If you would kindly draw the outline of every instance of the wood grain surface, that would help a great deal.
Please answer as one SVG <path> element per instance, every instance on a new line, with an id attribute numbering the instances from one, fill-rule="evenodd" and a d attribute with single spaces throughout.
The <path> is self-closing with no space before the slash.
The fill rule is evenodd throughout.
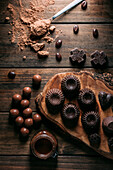
<path id="1" fill-rule="evenodd" d="M 52 44 L 46 44 L 45 49 L 49 49 L 50 55 L 46 60 L 39 60 L 36 53 L 29 48 L 27 48 L 23 51 L 19 51 L 17 44 L 11 44 L 11 36 L 7 34 L 11 28 L 10 23 L 11 22 L 5 23 L 5 17 L 10 15 L 6 9 L 9 2 L 18 6 L 20 0 L 0 0 L 0 68 L 0 136 L 0 170 L 13 169 L 25 169 L 29 170 L 34 169 L 44 170 L 49 169 L 63 170 L 70 169 L 82 169 L 92 170 L 97 169 L 111 170 L 113 166 L 113 162 L 109 160 L 102 157 L 87 147 L 77 142 L 70 140 L 63 134 L 54 128 L 53 130 L 50 123 L 43 118 L 43 123 L 40 129 L 48 129 L 53 132 L 56 136 L 58 140 L 58 150 L 59 154 L 57 160 L 44 162 L 37 160 L 31 155 L 29 146 L 30 140 L 33 135 L 36 131 L 32 131 L 29 140 L 25 143 L 23 143 L 19 140 L 18 135 L 14 130 L 13 125 L 9 124 L 8 120 L 10 107 L 13 94 L 17 93 L 21 94 L 24 87 L 28 86 L 32 88 L 32 92 L 30 103 L 30 107 L 33 109 L 33 113 L 36 113 L 35 98 L 43 89 L 48 80 L 54 75 L 61 72 L 65 72 L 85 70 L 94 72 L 99 73 L 107 72 L 113 75 L 113 9 L 113 0 L 87 0 L 88 4 L 87 10 L 82 10 L 80 5 L 53 21 L 53 25 L 55 25 L 58 30 L 62 30 L 62 34 L 59 34 L 59 38 L 61 38 L 63 42 L 62 49 L 56 50 L 54 41 Z M 90 54 L 96 50 L 103 51 L 108 55 L 109 64 L 107 69 L 103 70 L 96 70 L 92 68 L 90 61 Z M 83 68 L 79 69 L 73 68 L 69 61 L 70 50 L 76 47 L 81 48 L 85 50 L 87 54 L 87 59 L 85 64 Z M 71 2 L 73 0 L 55 0 L 55 4 L 49 7 L 48 11 L 45 11 L 44 18 L 48 18 L 52 16 L 61 9 Z M 37 90 L 32 87 L 32 78 L 34 74 L 39 74 L 42 76 L 42 80 L 41 87 Z M 97 28 L 99 31 L 99 39 L 93 39 L 92 32 L 93 28 Z M 8 72 L 12 70 L 16 72 L 16 76 L 14 80 L 12 80 L 7 77 Z M 55 59 L 55 55 L 59 50 L 62 55 L 62 60 L 59 64 Z M 79 26 L 79 32 L 77 36 L 73 32 L 73 27 L 76 22 Z M 30 0 L 22 0 L 24 6 L 27 7 Z M 27 60 L 23 61 L 23 56 L 27 56 Z M 55 33 L 51 36 L 55 37 Z M 113 78 L 109 81 L 113 82 Z"/>

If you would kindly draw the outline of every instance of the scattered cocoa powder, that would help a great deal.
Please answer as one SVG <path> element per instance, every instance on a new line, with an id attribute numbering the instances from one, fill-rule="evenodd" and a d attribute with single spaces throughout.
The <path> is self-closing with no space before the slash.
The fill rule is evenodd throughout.
<path id="1" fill-rule="evenodd" d="M 49 52 L 47 51 L 38 51 L 38 57 L 41 58 L 45 58 L 49 56 Z"/>
<path id="2" fill-rule="evenodd" d="M 31 44 L 31 46 L 34 50 L 35 52 L 39 52 L 38 51 L 43 49 L 45 46 L 45 44 L 43 43 L 34 43 L 36 44 Z"/>

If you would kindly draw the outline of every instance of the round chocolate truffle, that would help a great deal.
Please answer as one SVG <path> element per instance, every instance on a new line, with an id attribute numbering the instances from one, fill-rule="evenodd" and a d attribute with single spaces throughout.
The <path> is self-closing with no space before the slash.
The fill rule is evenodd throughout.
<path id="1" fill-rule="evenodd" d="M 28 118 L 24 120 L 26 121 L 24 123 L 25 127 L 30 128 L 33 126 L 33 119 L 32 118 Z"/>
<path id="2" fill-rule="evenodd" d="M 20 104 L 20 103 L 22 99 L 21 95 L 17 94 L 15 94 L 14 96 L 13 94 L 12 100 L 13 104 L 17 105 Z"/>
<path id="3" fill-rule="evenodd" d="M 66 76 L 62 79 L 61 86 L 63 92 L 65 96 L 71 100 L 77 96 L 79 92 L 80 88 L 80 82 L 78 78 L 76 76 L 72 75 L 68 75 Z"/>
<path id="4" fill-rule="evenodd" d="M 11 71 L 8 73 L 8 77 L 11 79 L 14 79 L 16 75 L 17 74 L 13 71 Z"/>
<path id="5" fill-rule="evenodd" d="M 113 137 L 110 137 L 108 140 L 108 145 L 111 152 L 113 152 Z"/>
<path id="6" fill-rule="evenodd" d="M 51 89 L 47 92 L 46 97 L 45 99 L 48 110 L 52 113 L 58 113 L 62 107 L 62 106 L 64 102 L 64 96 L 62 92 L 60 92 L 62 91 L 56 88 L 53 89 Z"/>
<path id="7" fill-rule="evenodd" d="M 31 96 L 31 88 L 29 87 L 24 87 L 23 92 L 23 97 L 29 99 Z"/>
<path id="8" fill-rule="evenodd" d="M 39 114 L 35 114 L 34 113 L 33 118 L 34 123 L 38 124 L 39 123 L 43 120 L 42 119 L 40 115 Z"/>
<path id="9" fill-rule="evenodd" d="M 24 119 L 20 116 L 18 116 L 15 120 L 15 122 L 17 126 L 18 127 L 22 127 L 23 123 L 24 123 Z"/>
<path id="10" fill-rule="evenodd" d="M 72 128 L 70 127 L 75 127 L 78 121 L 80 113 L 79 110 L 75 104 L 67 103 L 69 104 L 65 104 L 62 110 L 61 115 L 63 121 L 66 126 Z"/>
<path id="11" fill-rule="evenodd" d="M 23 115 L 26 119 L 27 118 L 32 116 L 32 109 L 31 108 L 27 108 L 23 110 Z"/>
<path id="12" fill-rule="evenodd" d="M 40 85 L 41 81 L 41 76 L 39 75 L 34 75 L 32 79 L 33 81 L 33 85 L 38 86 Z"/>
<path id="13" fill-rule="evenodd" d="M 21 104 L 21 109 L 24 109 L 29 107 L 29 101 L 25 99 L 23 100 L 21 100 L 20 106 Z"/>
<path id="14" fill-rule="evenodd" d="M 85 111 L 94 110 L 95 110 L 96 104 L 96 100 L 95 95 L 92 90 L 85 88 L 87 89 L 82 89 L 79 94 L 78 99 L 78 100 L 81 110 Z"/>
<path id="15" fill-rule="evenodd" d="M 12 109 L 11 108 L 10 113 L 11 118 L 15 119 L 18 115 L 19 117 L 19 110 L 17 109 Z"/>
<path id="16" fill-rule="evenodd" d="M 102 122 L 102 124 L 103 130 L 107 137 L 108 136 L 113 136 L 113 116 L 109 116 L 105 118 L 104 118 Z"/>
<path id="17" fill-rule="evenodd" d="M 29 130 L 27 128 L 23 127 L 20 129 L 20 136 L 23 137 L 28 137 L 29 135 Z"/>
<path id="18" fill-rule="evenodd" d="M 81 119 L 82 124 L 84 129 L 86 132 L 86 133 L 90 134 L 94 133 L 98 131 L 100 126 L 100 118 L 99 113 L 92 111 L 91 112 L 87 112 L 82 114 Z"/>
<path id="19" fill-rule="evenodd" d="M 90 144 L 91 146 L 97 148 L 100 146 L 101 139 L 99 134 L 95 133 L 90 135 L 89 134 L 89 138 Z"/>

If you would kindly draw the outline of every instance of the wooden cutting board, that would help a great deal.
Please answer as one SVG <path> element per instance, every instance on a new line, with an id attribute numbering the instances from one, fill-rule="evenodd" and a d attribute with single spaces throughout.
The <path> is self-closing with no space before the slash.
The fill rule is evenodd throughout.
<path id="1" fill-rule="evenodd" d="M 65 134 L 71 135 L 75 140 L 79 140 L 81 141 L 102 155 L 108 158 L 113 159 L 113 153 L 111 153 L 108 146 L 108 142 L 107 138 L 104 134 L 102 127 L 102 121 L 105 117 L 109 116 L 113 116 L 112 108 L 111 107 L 109 108 L 105 111 L 102 110 L 98 99 L 98 95 L 100 91 L 102 91 L 113 94 L 113 87 L 111 86 L 103 80 L 99 78 L 96 77 L 95 78 L 93 73 L 85 72 L 72 72 L 68 73 L 61 73 L 57 74 L 50 79 L 45 86 L 42 93 L 39 94 L 36 98 L 36 103 L 38 106 L 42 114 L 49 120 L 56 125 L 62 129 Z M 47 93 L 47 91 L 53 88 L 56 88 L 61 89 L 61 82 L 63 77 L 68 75 L 75 75 L 80 81 L 81 85 L 81 89 L 88 88 L 92 90 L 95 94 L 97 103 L 98 105 L 98 109 L 100 116 L 100 129 L 101 143 L 99 148 L 97 149 L 91 146 L 90 145 L 87 134 L 85 132 L 82 126 L 81 120 L 81 116 L 82 112 L 80 109 L 80 114 L 77 126 L 72 129 L 67 128 L 64 124 L 61 118 L 60 113 L 54 115 L 49 113 L 47 109 L 45 101 L 45 97 Z M 74 100 L 70 102 L 73 103 L 74 103 L 79 107 L 77 100 Z M 65 103 L 67 103 L 70 101 L 65 98 Z"/>

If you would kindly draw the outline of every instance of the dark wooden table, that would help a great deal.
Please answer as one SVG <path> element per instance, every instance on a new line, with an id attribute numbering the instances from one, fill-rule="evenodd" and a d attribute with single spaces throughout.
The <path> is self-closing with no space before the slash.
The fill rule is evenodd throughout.
<path id="1" fill-rule="evenodd" d="M 107 159 L 99 155 L 90 149 L 85 146 L 80 144 L 77 141 L 73 142 L 59 134 L 56 130 L 51 129 L 48 125 L 43 123 L 41 129 L 47 128 L 53 132 L 56 136 L 58 140 L 58 156 L 57 161 L 49 161 L 45 162 L 36 160 L 31 156 L 29 144 L 30 144 L 30 140 L 33 135 L 35 131 L 31 132 L 29 140 L 25 143 L 20 141 L 18 137 L 18 134 L 14 132 L 13 126 L 8 123 L 9 110 L 13 94 L 18 93 L 22 93 L 22 88 L 29 85 L 32 89 L 32 94 L 30 106 L 35 114 L 36 110 L 35 102 L 34 102 L 36 95 L 40 93 L 47 82 L 54 74 L 62 72 L 75 71 L 85 70 L 89 71 L 102 73 L 107 72 L 113 74 L 113 0 L 88 0 L 88 7 L 86 11 L 82 10 L 80 5 L 68 12 L 68 14 L 62 16 L 57 19 L 53 22 L 57 29 L 62 30 L 62 34 L 60 34 L 60 38 L 64 41 L 60 52 L 63 58 L 59 64 L 56 60 L 55 57 L 56 51 L 54 42 L 46 47 L 50 50 L 50 55 L 46 61 L 42 61 L 37 59 L 37 54 L 32 51 L 28 48 L 23 51 L 19 51 L 16 44 L 11 44 L 8 32 L 11 27 L 9 23 L 4 23 L 5 18 L 7 15 L 7 13 L 3 14 L 2 11 L 6 10 L 7 6 L 9 2 L 13 2 L 13 0 L 0 0 L 0 68 L 0 135 L 0 170 L 13 169 L 43 169 L 58 169 L 58 170 L 62 169 L 66 170 L 75 169 L 89 169 L 93 170 L 96 169 L 111 170 L 113 167 L 113 161 Z M 72 67 L 69 61 L 69 53 L 71 49 L 76 48 L 74 47 L 82 48 L 87 51 L 87 59 L 83 69 L 81 69 Z M 91 65 L 90 60 L 90 54 L 96 50 L 103 51 L 107 53 L 109 61 L 109 65 L 107 69 L 103 70 L 94 70 Z M 32 88 L 32 78 L 34 74 L 40 74 L 42 77 L 42 83 L 40 89 L 36 90 Z M 55 5 L 52 7 L 58 11 L 64 7 L 73 0 L 55 0 Z M 14 80 L 9 79 L 7 75 L 10 70 L 14 70 L 17 74 Z M 93 28 L 97 28 L 99 31 L 99 39 L 93 39 L 92 32 Z M 78 35 L 74 35 L 72 30 L 75 23 L 78 24 L 80 29 Z M 46 12 L 46 18 L 47 18 L 53 15 L 53 12 Z M 27 60 L 23 61 L 23 55 L 27 56 Z"/>

